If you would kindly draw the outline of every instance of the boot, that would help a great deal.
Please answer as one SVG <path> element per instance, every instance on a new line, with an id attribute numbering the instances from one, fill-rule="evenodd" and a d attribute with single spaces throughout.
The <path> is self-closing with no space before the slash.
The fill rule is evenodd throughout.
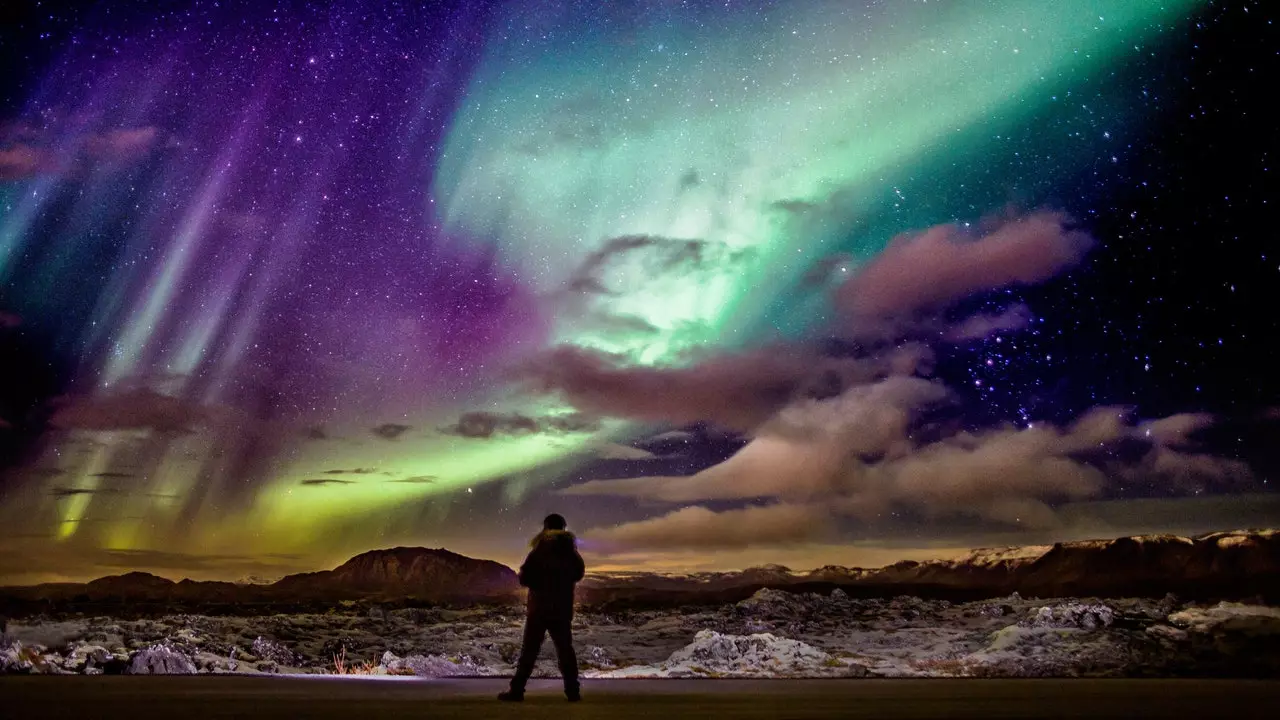
<path id="1" fill-rule="evenodd" d="M 512 689 L 498 694 L 497 699 L 503 702 L 522 702 L 524 698 L 524 692 L 521 690 L 519 691 Z"/>

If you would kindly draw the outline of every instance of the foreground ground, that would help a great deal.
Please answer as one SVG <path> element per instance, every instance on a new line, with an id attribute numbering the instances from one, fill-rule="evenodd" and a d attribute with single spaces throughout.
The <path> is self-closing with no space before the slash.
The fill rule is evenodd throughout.
<path id="1" fill-rule="evenodd" d="M 185 720 L 240 717 L 379 718 L 417 717 L 514 718 L 791 718 L 1188 718 L 1272 718 L 1280 699 L 1280 682 L 1219 680 L 596 680 L 586 683 L 584 703 L 567 704 L 552 681 L 535 682 L 525 703 L 517 706 L 498 704 L 492 697 L 505 686 L 503 680 L 446 680 L 309 677 L 281 678 L 243 677 L 0 677 L 0 692 L 6 716 L 53 718 L 181 717 Z"/>
<path id="2" fill-rule="evenodd" d="M 908 597 L 860 601 L 837 591 L 824 595 L 763 590 L 746 600 L 721 606 L 609 612 L 583 610 L 574 621 L 574 633 L 583 675 L 592 678 L 731 678 L 970 677 L 995 678 L 1090 677 L 1098 678 L 1195 677 L 1280 678 L 1280 608 L 1256 604 L 1186 605 L 1175 598 L 1045 601 L 1018 597 L 959 604 Z M 0 674 L 348 674 L 435 677 L 488 677 L 512 674 L 524 618 L 518 606 L 467 609 L 389 609 L 351 604 L 321 614 L 234 616 L 176 614 L 137 619 L 74 616 L 15 618 L 0 636 Z M 556 676 L 555 660 L 548 646 L 534 676 Z"/>

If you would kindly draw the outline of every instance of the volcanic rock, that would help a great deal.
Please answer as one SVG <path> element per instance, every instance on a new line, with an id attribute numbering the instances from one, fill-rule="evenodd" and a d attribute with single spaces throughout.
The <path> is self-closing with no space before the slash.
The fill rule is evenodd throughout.
<path id="1" fill-rule="evenodd" d="M 134 654 L 127 670 L 127 674 L 140 675 L 185 675 L 196 674 L 197 670 L 191 659 L 184 654 L 166 645 L 160 644 L 142 650 Z"/>

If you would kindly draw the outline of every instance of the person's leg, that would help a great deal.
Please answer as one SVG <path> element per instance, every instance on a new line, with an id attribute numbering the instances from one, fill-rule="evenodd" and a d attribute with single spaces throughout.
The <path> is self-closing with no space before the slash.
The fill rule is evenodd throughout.
<path id="1" fill-rule="evenodd" d="M 512 679 L 510 693 L 503 693 L 507 696 L 501 699 L 511 699 L 522 697 L 528 680 L 531 675 L 539 655 L 540 649 L 546 634 L 546 624 L 544 619 L 536 615 L 527 616 L 522 642 L 521 652 L 517 664 L 515 674 Z"/>
<path id="2" fill-rule="evenodd" d="M 555 622 L 550 625 L 549 630 L 557 655 L 558 663 L 563 677 L 566 696 L 573 701 L 580 698 L 580 690 L 577 659 L 572 640 L 571 623 L 571 617 L 565 618 L 557 618 Z"/>

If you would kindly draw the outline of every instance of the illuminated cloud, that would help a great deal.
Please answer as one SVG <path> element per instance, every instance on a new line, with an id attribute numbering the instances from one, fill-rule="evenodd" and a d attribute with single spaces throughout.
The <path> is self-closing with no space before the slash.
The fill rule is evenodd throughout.
<path id="1" fill-rule="evenodd" d="M 687 507 L 664 515 L 591 532 L 589 540 L 605 549 L 698 549 L 739 548 L 753 546 L 775 546 L 808 541 L 823 535 L 825 511 L 820 508 L 779 504 L 763 507 L 753 507 L 717 512 L 698 506 Z"/>
<path id="2" fill-rule="evenodd" d="M 958 225 L 940 225 L 918 233 L 896 237 L 886 249 L 861 268 L 837 291 L 836 304 L 853 318 L 908 317 L 917 312 L 936 310 L 976 293 L 1041 282 L 1079 263 L 1094 242 L 1086 233 L 1071 228 L 1071 220 L 1061 213 L 1042 212 L 1008 221 L 1001 226 L 976 238 Z"/>
<path id="3" fill-rule="evenodd" d="M 997 314 L 976 314 L 967 318 L 943 334 L 943 339 L 948 342 L 961 343 L 986 339 L 998 333 L 1020 330 L 1028 326 L 1033 320 L 1032 313 L 1026 305 L 1017 304 Z"/>
<path id="4" fill-rule="evenodd" d="M 970 518 L 1022 529 L 1047 529 L 1059 526 L 1056 505 L 1099 497 L 1108 486 L 1124 481 L 1158 483 L 1171 493 L 1242 486 L 1252 479 L 1248 467 L 1241 462 L 1207 455 L 1176 452 L 1147 435 L 1143 426 L 1129 423 L 1125 409 L 1102 407 L 1089 411 L 1065 429 L 1043 424 L 1023 428 L 1005 427 L 973 432 L 964 431 L 924 445 L 913 441 L 911 419 L 930 405 L 946 399 L 946 390 L 934 383 L 912 378 L 896 378 L 853 389 L 832 400 L 806 401 L 785 409 L 739 452 L 722 463 L 687 477 L 645 477 L 587 482 L 564 490 L 565 494 L 618 496 L 680 504 L 714 501 L 774 501 L 792 520 L 808 507 L 816 529 L 832 518 L 872 521 L 895 512 L 914 513 L 928 520 Z M 667 548 L 652 529 L 662 524 L 628 525 L 624 536 L 636 547 L 650 541 Z M 1126 461 L 1108 450 L 1124 440 L 1145 446 L 1137 461 Z M 708 509 L 700 507 L 671 521 L 679 528 L 692 517 L 710 517 Z M 1186 418 L 1153 421 L 1156 427 L 1187 427 Z M 615 529 L 594 529 L 589 536 L 618 540 Z M 1175 432 L 1161 437 L 1176 440 Z"/>

